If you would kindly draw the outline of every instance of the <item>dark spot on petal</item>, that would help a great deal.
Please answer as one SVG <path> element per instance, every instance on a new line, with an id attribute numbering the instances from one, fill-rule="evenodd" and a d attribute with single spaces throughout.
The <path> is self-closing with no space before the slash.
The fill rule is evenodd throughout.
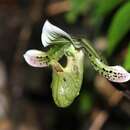
<path id="1" fill-rule="evenodd" d="M 111 69 L 109 72 L 110 73 L 112 73 Z"/>
<path id="2" fill-rule="evenodd" d="M 111 79 L 114 80 L 115 80 L 115 78 Z"/>
<path id="3" fill-rule="evenodd" d="M 103 74 L 102 70 L 101 72 L 100 72 L 102 76 Z"/>
<path id="4" fill-rule="evenodd" d="M 66 82 L 66 78 L 64 76 L 63 80 Z"/>
<path id="5" fill-rule="evenodd" d="M 89 54 L 88 53 L 89 57 L 93 56 L 90 54 Z"/>

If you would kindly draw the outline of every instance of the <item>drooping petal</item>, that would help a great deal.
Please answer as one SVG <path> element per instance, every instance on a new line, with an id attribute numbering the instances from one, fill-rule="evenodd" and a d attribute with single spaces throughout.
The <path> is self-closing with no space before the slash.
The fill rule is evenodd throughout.
<path id="1" fill-rule="evenodd" d="M 85 51 L 83 51 L 87 54 L 90 61 L 96 71 L 101 75 L 109 80 L 113 82 L 119 83 L 123 83 L 129 81 L 130 79 L 130 73 L 128 72 L 122 67 L 118 65 L 114 66 L 109 66 L 103 62 L 102 58 L 101 57 L 96 51 L 88 42 L 86 39 L 81 39 L 81 42 Z"/>
<path id="2" fill-rule="evenodd" d="M 31 66 L 36 67 L 44 67 L 48 66 L 47 62 L 46 53 L 38 50 L 31 50 L 27 51 L 24 55 L 24 58 L 27 63 Z"/>
<path id="3" fill-rule="evenodd" d="M 44 47 L 45 47 L 53 43 L 52 41 L 60 37 L 63 37 L 72 41 L 72 40 L 71 36 L 67 33 L 65 32 L 61 29 L 56 26 L 55 26 L 52 24 L 47 20 L 46 20 L 43 26 L 41 37 L 42 43 Z"/>

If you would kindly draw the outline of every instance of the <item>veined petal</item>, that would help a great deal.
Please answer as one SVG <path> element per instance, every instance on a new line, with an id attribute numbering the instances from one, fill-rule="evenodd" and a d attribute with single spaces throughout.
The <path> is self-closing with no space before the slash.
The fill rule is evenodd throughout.
<path id="1" fill-rule="evenodd" d="M 24 54 L 24 58 L 27 63 L 31 66 L 36 67 L 43 67 L 48 66 L 47 61 L 46 55 L 47 57 L 46 53 L 38 50 L 30 50 L 28 51 Z"/>
<path id="2" fill-rule="evenodd" d="M 52 24 L 47 20 L 46 20 L 43 26 L 41 37 L 42 43 L 44 47 L 45 47 L 51 44 L 53 40 L 58 39 L 56 38 L 63 37 L 69 39 L 71 42 L 72 40 L 71 36 L 67 33 L 65 32 L 61 29 L 56 26 L 55 26 Z"/>
<path id="3" fill-rule="evenodd" d="M 128 73 L 123 67 L 116 65 L 118 66 L 113 66 L 109 67 L 110 71 L 108 71 L 112 73 L 112 76 L 111 74 L 109 80 L 112 80 L 110 81 L 121 83 L 126 82 L 130 80 L 130 73 Z"/>

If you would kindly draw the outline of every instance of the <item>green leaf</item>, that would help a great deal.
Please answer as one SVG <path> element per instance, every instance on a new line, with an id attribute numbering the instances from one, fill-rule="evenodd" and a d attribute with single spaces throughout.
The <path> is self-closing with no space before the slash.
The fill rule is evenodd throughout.
<path id="1" fill-rule="evenodd" d="M 128 70 L 130 70 L 130 43 L 128 47 L 128 52 L 125 59 L 124 63 L 124 67 Z"/>
<path id="2" fill-rule="evenodd" d="M 126 34 L 129 31 L 130 27 L 130 2 L 127 2 L 124 6 L 123 4 L 123 8 L 122 6 L 115 15 L 108 31 L 108 54 L 110 55 L 113 51 L 120 41 Z"/>

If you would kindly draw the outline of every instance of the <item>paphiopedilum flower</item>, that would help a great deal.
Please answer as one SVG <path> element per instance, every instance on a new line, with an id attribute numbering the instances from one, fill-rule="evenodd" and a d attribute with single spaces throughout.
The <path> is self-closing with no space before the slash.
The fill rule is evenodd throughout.
<path id="1" fill-rule="evenodd" d="M 46 21 L 43 27 L 42 32 L 41 38 L 43 46 L 45 47 L 49 45 L 53 45 L 55 43 L 59 44 L 59 46 L 62 44 L 79 44 L 84 48 L 84 52 L 87 53 L 92 65 L 93 65 L 95 70 L 99 72 L 99 74 L 103 76 L 109 80 L 113 82 L 121 83 L 126 82 L 130 80 L 130 73 L 126 71 L 123 67 L 118 65 L 114 66 L 109 66 L 105 64 L 101 61 L 100 57 L 96 51 L 95 51 L 89 43 L 84 40 L 80 40 L 82 41 L 80 42 L 75 39 L 74 39 L 67 33 L 61 29 L 53 25 L 48 21 Z M 27 63 L 30 65 L 34 67 L 44 67 L 48 65 L 48 60 L 46 56 L 46 53 L 43 52 L 38 50 L 28 50 L 24 55 L 24 57 Z"/>
<path id="2" fill-rule="evenodd" d="M 51 84 L 52 94 L 55 104 L 59 107 L 66 107 L 70 105 L 73 101 L 79 94 L 82 82 L 83 77 L 84 59 L 84 54 L 82 50 L 76 50 L 71 43 L 71 37 L 67 33 L 55 26 L 46 21 L 43 27 L 41 38 L 42 38 L 42 42 L 45 47 L 49 45 L 54 45 L 46 52 L 41 51 L 37 50 L 31 50 L 27 51 L 24 55 L 24 57 L 28 64 L 34 67 L 44 67 L 50 65 L 52 66 L 52 71 L 53 69 L 52 76 L 52 82 Z M 64 55 L 66 55 L 67 59 L 67 63 L 65 67 L 64 67 L 57 61 Z"/>

